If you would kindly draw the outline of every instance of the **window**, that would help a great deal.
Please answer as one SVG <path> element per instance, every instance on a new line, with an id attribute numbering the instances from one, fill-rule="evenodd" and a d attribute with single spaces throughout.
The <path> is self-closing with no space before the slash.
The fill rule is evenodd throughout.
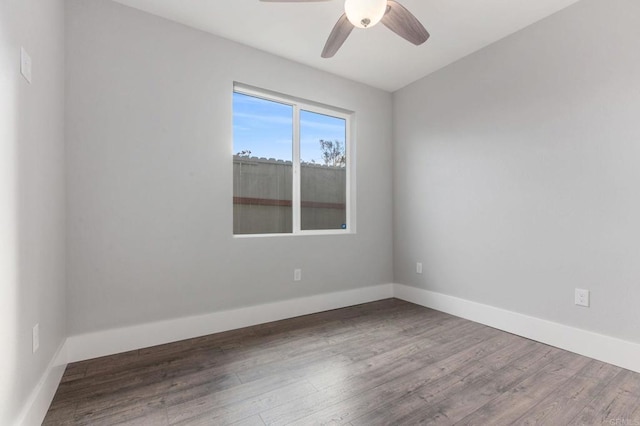
<path id="1" fill-rule="evenodd" d="M 233 231 L 235 235 L 278 234 L 312 234 L 345 233 L 352 231 L 350 204 L 350 127 L 350 114 L 340 110 L 236 85 L 233 91 Z"/>

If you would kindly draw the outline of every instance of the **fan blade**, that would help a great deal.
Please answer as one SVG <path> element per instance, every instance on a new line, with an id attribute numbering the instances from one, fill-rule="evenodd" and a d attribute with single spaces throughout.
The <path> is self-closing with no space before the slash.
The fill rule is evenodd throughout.
<path id="1" fill-rule="evenodd" d="M 274 2 L 287 3 L 292 2 L 290 3 L 298 2 L 302 3 L 311 2 L 321 2 L 332 1 L 330 0 L 259 0 L 262 2 Z"/>
<path id="2" fill-rule="evenodd" d="M 416 45 L 420 45 L 427 41 L 430 36 L 428 32 L 416 17 L 404 7 L 395 1 L 393 0 L 388 0 L 388 7 L 386 13 L 382 19 L 383 24 L 398 35 Z"/>
<path id="3" fill-rule="evenodd" d="M 329 58 L 333 57 L 343 44 L 354 28 L 353 24 L 347 18 L 346 14 L 343 14 L 334 27 L 326 43 L 321 56 L 324 58 Z"/>

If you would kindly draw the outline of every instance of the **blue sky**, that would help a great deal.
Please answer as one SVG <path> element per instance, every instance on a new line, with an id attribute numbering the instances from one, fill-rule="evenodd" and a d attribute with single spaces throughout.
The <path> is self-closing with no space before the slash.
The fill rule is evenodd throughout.
<path id="1" fill-rule="evenodd" d="M 287 161 L 292 161 L 292 141 L 293 137 L 292 122 L 293 107 L 237 93 L 234 93 L 234 118 L 233 122 L 234 136 L 234 154 L 244 150 L 250 150 L 252 156 L 281 159 Z M 345 120 L 301 110 L 301 160 L 308 162 L 314 160 L 319 163 L 323 163 L 319 144 L 320 139 L 345 142 Z"/>

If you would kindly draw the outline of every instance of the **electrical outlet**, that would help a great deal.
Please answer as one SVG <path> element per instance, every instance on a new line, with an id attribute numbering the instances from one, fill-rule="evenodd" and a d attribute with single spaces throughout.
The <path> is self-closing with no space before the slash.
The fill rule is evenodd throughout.
<path id="1" fill-rule="evenodd" d="M 422 274 L 423 272 L 423 267 L 422 263 L 418 262 L 416 265 L 416 273 L 418 274 Z"/>
<path id="2" fill-rule="evenodd" d="M 591 306 L 590 305 L 590 292 L 589 290 L 581 289 L 577 289 L 576 287 L 575 292 L 575 305 L 587 307 Z"/>
<path id="3" fill-rule="evenodd" d="M 302 272 L 301 269 L 294 269 L 294 281 L 301 281 L 302 278 L 301 275 Z"/>
<path id="4" fill-rule="evenodd" d="M 39 324 L 37 324 L 33 327 L 32 332 L 32 350 L 34 354 L 36 353 L 39 347 Z"/>

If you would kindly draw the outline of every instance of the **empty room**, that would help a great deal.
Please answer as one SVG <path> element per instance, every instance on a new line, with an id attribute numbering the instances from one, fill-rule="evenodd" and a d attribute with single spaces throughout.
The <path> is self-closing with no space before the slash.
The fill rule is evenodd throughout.
<path id="1" fill-rule="evenodd" d="M 640 425 L 640 1 L 629 0 L 0 0 L 0 425 L 499 425 Z"/>

